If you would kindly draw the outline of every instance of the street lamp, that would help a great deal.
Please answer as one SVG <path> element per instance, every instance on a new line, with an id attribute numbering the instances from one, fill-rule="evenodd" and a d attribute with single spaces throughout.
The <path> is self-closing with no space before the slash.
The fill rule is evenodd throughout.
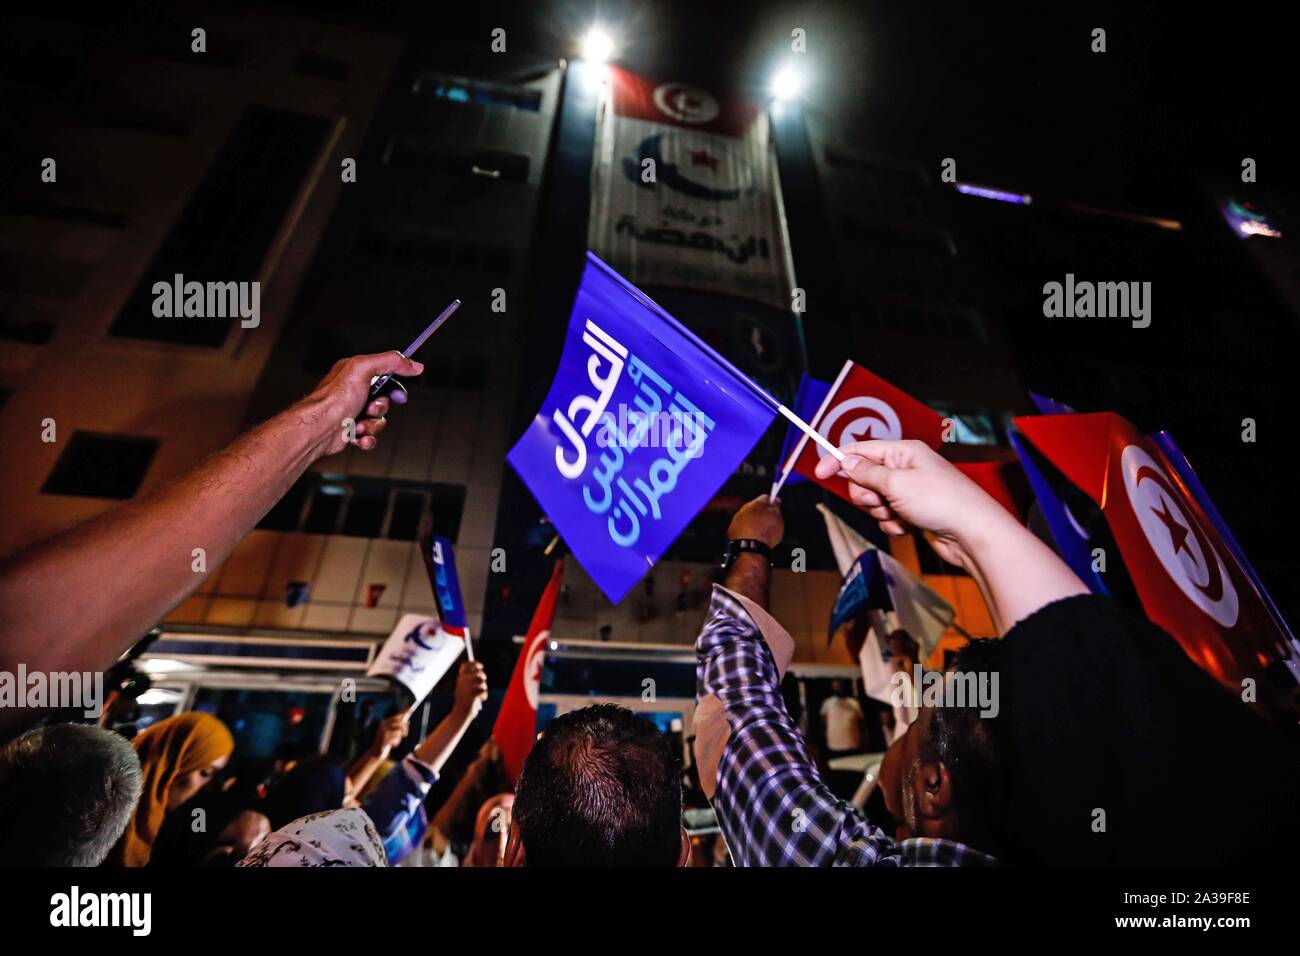
<path id="1" fill-rule="evenodd" d="M 804 91 L 806 84 L 804 74 L 792 65 L 787 64 L 781 67 L 773 77 L 770 90 L 774 99 L 779 102 L 791 101 L 798 98 Z"/>
<path id="2" fill-rule="evenodd" d="M 610 59 L 614 52 L 614 40 L 605 29 L 599 25 L 593 25 L 583 37 L 581 47 L 583 59 L 593 63 L 604 63 Z"/>

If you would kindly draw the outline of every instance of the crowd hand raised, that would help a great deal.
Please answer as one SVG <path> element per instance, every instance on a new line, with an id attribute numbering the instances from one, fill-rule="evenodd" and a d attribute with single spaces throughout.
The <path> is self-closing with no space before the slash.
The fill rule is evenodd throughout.
<path id="1" fill-rule="evenodd" d="M 403 712 L 383 719 L 378 726 L 370 750 L 381 760 L 386 758 L 393 748 L 399 744 L 406 735 L 408 730 L 407 721 L 407 714 Z"/>
<path id="2" fill-rule="evenodd" d="M 463 661 L 459 667 L 455 687 L 454 710 L 470 721 L 477 716 L 488 696 L 488 687 L 485 669 L 481 663 L 476 661 Z"/>
<path id="3" fill-rule="evenodd" d="M 390 406 L 390 398 L 384 395 L 369 401 L 369 391 L 372 381 L 378 376 L 389 374 L 415 376 L 423 373 L 423 364 L 407 358 L 397 351 L 357 356 L 338 361 L 312 392 L 293 407 L 301 422 L 317 432 L 317 458 L 341 452 L 350 442 L 367 452 L 376 446 L 378 435 L 386 425 L 385 416 Z"/>
<path id="4" fill-rule="evenodd" d="M 729 540 L 750 539 L 759 540 L 774 549 L 780 545 L 784 535 L 784 523 L 779 500 L 771 501 L 767 495 L 763 494 L 744 504 L 733 517 L 728 529 Z"/>
<path id="5" fill-rule="evenodd" d="M 971 542 L 987 527 L 1007 518 L 1006 510 L 962 472 L 923 442 L 912 440 L 871 440 L 843 445 L 844 462 L 837 462 L 829 456 L 820 461 L 815 472 L 823 480 L 841 470 L 848 476 L 851 500 L 878 521 L 883 532 L 892 535 L 906 535 L 909 526 L 931 533 L 931 544 L 945 561 L 966 566 Z"/>

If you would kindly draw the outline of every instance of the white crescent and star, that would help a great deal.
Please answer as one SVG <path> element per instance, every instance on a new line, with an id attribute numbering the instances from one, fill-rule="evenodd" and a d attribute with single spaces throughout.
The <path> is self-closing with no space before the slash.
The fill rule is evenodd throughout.
<path id="1" fill-rule="evenodd" d="M 525 692 L 530 705 L 533 709 L 537 710 L 542 668 L 544 661 L 544 651 L 548 642 L 550 633 L 549 629 L 539 633 L 527 650 L 527 657 L 524 663 L 523 680 Z"/>
<path id="2" fill-rule="evenodd" d="M 701 124 L 710 122 L 720 114 L 720 105 L 717 99 L 704 90 L 686 84 L 674 82 L 662 84 L 656 87 L 653 93 L 653 99 L 657 108 L 666 115 L 679 122 L 691 124 Z"/>
<path id="3" fill-rule="evenodd" d="M 865 395 L 845 400 L 834 406 L 821 421 L 819 430 L 833 446 L 840 447 L 853 442 L 873 439 L 896 440 L 902 437 L 901 424 L 897 414 L 889 404 L 877 398 Z M 825 458 L 829 453 L 818 446 L 819 457 Z"/>
<path id="4" fill-rule="evenodd" d="M 1129 501 L 1147 540 L 1167 573 L 1193 603 L 1223 627 L 1232 627 L 1238 619 L 1239 603 L 1236 590 L 1218 552 L 1198 521 L 1187 514 L 1180 495 L 1162 468 L 1147 452 L 1137 445 L 1128 445 L 1121 454 L 1121 468 Z"/>

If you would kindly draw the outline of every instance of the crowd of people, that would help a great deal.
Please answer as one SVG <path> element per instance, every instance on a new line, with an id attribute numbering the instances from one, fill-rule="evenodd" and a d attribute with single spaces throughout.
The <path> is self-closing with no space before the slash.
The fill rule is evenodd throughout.
<path id="1" fill-rule="evenodd" d="M 1089 591 L 1056 553 L 945 459 L 920 442 L 874 440 L 847 445 L 843 463 L 825 458 L 819 471 L 848 475 L 854 502 L 890 536 L 923 530 L 941 558 L 966 570 L 981 588 L 999 636 L 967 643 L 944 679 L 998 675 L 996 708 L 967 697 L 898 710 L 878 779 L 885 813 L 872 814 L 831 791 L 780 689 L 795 643 L 769 608 L 770 553 L 785 536 L 781 503 L 761 496 L 738 510 L 728 537 L 767 546 L 736 552 L 715 589 L 698 638 L 693 758 L 731 862 L 737 865 L 935 866 L 1082 863 L 1216 863 L 1278 858 L 1300 846 L 1300 743 L 1217 684 L 1146 618 Z M 137 866 L 333 866 L 442 865 L 454 858 L 466 866 L 672 866 L 690 863 L 679 757 L 654 725 L 621 707 L 603 703 L 564 714 L 547 724 L 510 789 L 489 740 L 441 807 L 427 807 L 429 791 L 488 696 L 482 664 L 460 665 L 451 712 L 399 762 L 386 759 L 408 730 L 402 714 L 378 725 L 374 745 L 348 766 L 324 755 L 298 755 L 256 780 L 224 772 L 236 748 L 230 729 L 210 713 L 181 713 L 146 728 L 131 741 L 101 726 L 53 721 L 34 709 L 0 708 L 0 863 L 12 865 Z M 0 671 L 103 671 L 202 582 L 190 559 L 198 546 L 216 568 L 313 461 L 344 448 L 347 421 L 364 409 L 353 434 L 361 449 L 375 447 L 390 401 L 367 397 L 374 376 L 420 374 L 421 365 L 390 352 L 339 362 L 313 393 L 161 490 L 20 552 L 0 565 Z M 828 747 L 845 753 L 860 749 L 862 713 L 844 687 L 823 706 Z M 880 636 L 909 671 L 918 649 L 905 633 Z M 466 834 L 451 853 L 449 834 Z"/>

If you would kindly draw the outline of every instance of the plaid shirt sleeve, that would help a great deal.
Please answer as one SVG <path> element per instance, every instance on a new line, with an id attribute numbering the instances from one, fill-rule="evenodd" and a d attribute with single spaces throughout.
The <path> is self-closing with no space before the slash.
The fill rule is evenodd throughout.
<path id="1" fill-rule="evenodd" d="M 715 696 L 721 701 L 731 733 L 720 761 L 713 804 L 721 828 L 737 866 L 900 865 L 898 846 L 880 829 L 871 825 L 856 808 L 835 796 L 822 782 L 780 694 L 777 665 L 755 622 L 730 592 L 717 586 L 697 646 L 697 697 Z"/>

